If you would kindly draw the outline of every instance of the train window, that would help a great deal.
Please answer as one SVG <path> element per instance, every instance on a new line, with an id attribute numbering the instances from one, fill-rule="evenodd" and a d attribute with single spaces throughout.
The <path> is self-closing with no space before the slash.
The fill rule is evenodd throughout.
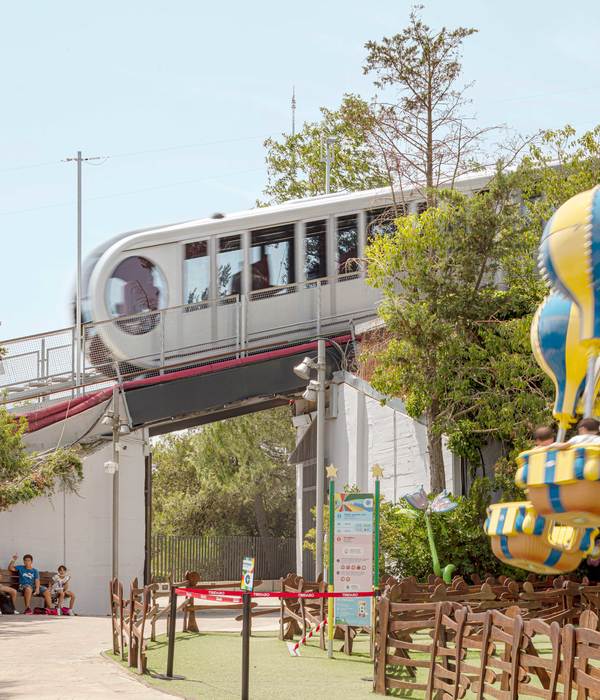
<path id="1" fill-rule="evenodd" d="M 396 232 L 395 219 L 398 216 L 403 216 L 405 212 L 404 206 L 400 205 L 395 212 L 392 207 L 373 209 L 367 211 L 367 241 L 370 242 L 377 236 L 382 235 L 392 235 Z"/>
<path id="2" fill-rule="evenodd" d="M 293 284 L 295 279 L 294 268 L 295 257 L 294 252 L 294 224 L 287 224 L 273 228 L 251 231 L 251 266 L 252 290 L 257 290 L 284 285 Z"/>
<path id="3" fill-rule="evenodd" d="M 358 256 L 358 228 L 356 215 L 338 217 L 337 222 L 337 237 L 338 271 L 339 274 L 356 271 L 357 267 L 355 260 Z"/>
<path id="4" fill-rule="evenodd" d="M 217 270 L 217 275 L 218 295 L 223 296 L 236 295 L 241 293 L 241 279 L 243 264 L 243 252 L 241 246 L 241 239 L 239 235 L 235 235 L 218 239 Z"/>
<path id="5" fill-rule="evenodd" d="M 326 241 L 326 232 L 327 226 L 325 220 L 320 220 L 307 223 L 305 229 L 305 262 L 304 267 L 306 280 L 322 278 L 327 276 Z"/>
<path id="6" fill-rule="evenodd" d="M 163 275 L 157 266 L 145 257 L 139 256 L 131 256 L 119 263 L 108 281 L 106 289 L 106 300 L 109 312 L 114 317 L 136 314 L 165 308 L 166 304 L 167 286 Z M 122 322 L 118 325 L 127 332 L 138 335 L 148 332 L 154 328 L 160 320 L 158 314 Z"/>
<path id="7" fill-rule="evenodd" d="M 208 245 L 207 241 L 199 241 L 185 244 L 185 249 L 184 272 L 184 304 L 194 304 L 199 302 L 208 300 L 210 295 L 210 258 L 208 254 Z"/>

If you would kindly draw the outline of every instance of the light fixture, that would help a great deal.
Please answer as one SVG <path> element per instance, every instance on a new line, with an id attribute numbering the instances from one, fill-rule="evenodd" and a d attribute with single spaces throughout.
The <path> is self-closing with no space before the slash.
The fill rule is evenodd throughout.
<path id="1" fill-rule="evenodd" d="M 317 364 L 314 360 L 309 357 L 305 357 L 300 364 L 294 367 L 293 371 L 295 375 L 304 380 L 310 380 L 310 369 L 317 369 Z"/>
<path id="2" fill-rule="evenodd" d="M 124 423 L 119 426 L 119 433 L 122 434 L 128 434 L 131 432 L 129 427 L 128 424 Z"/>
<path id="3" fill-rule="evenodd" d="M 118 468 L 118 463 L 112 460 L 109 460 L 104 463 L 104 469 L 106 474 L 113 475 L 117 472 Z"/>
<path id="4" fill-rule="evenodd" d="M 308 385 L 306 389 L 302 395 L 302 398 L 310 402 L 317 402 L 317 393 L 320 387 L 319 382 L 315 381 L 316 380 L 311 380 Z"/>

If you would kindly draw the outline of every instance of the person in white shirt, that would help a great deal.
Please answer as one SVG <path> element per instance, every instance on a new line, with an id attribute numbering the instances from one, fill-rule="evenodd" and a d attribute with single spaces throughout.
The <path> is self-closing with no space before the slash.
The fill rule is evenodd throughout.
<path id="1" fill-rule="evenodd" d="M 58 573 L 54 575 L 52 579 L 51 594 L 53 600 L 60 614 L 73 615 L 73 609 L 75 601 L 75 594 L 70 590 L 69 586 L 70 578 L 64 565 L 58 567 Z M 65 598 L 69 598 L 69 607 L 65 609 L 64 604 Z"/>
<path id="2" fill-rule="evenodd" d="M 571 438 L 567 442 L 568 445 L 579 444 L 600 444 L 600 422 L 593 418 L 584 418 L 578 423 L 577 430 L 577 435 Z"/>

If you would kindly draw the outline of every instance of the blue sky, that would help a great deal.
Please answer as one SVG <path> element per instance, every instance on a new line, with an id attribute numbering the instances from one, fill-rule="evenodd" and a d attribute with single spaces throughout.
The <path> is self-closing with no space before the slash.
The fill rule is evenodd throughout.
<path id="1" fill-rule="evenodd" d="M 296 3 L 267 0 L 210 3 L 197 0 L 105 0 L 101 3 L 34 0 L 4 4 L 0 46 L 2 99 L 0 139 L 0 318 L 2 339 L 68 325 L 68 300 L 75 273 L 75 166 L 60 161 L 81 149 L 85 155 L 110 156 L 84 168 L 84 252 L 119 231 L 200 217 L 218 211 L 233 211 L 253 205 L 265 182 L 263 138 L 289 130 L 291 87 L 296 84 L 298 121 L 316 119 L 321 105 L 335 108 L 344 92 L 371 93 L 370 81 L 361 74 L 365 41 L 397 32 L 406 24 L 410 2 L 338 0 Z M 432 26 L 472 26 L 481 30 L 464 45 L 464 80 L 476 82 L 471 94 L 480 124 L 504 123 L 522 133 L 569 123 L 582 130 L 600 123 L 600 4 L 584 0 L 569 5 L 557 1 L 432 0 L 426 3 L 425 17 Z"/>

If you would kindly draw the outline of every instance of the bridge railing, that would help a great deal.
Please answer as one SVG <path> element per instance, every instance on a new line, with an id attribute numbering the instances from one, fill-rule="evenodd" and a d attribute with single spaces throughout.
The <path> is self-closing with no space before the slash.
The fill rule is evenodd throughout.
<path id="1" fill-rule="evenodd" d="M 0 342 L 5 354 L 0 360 L 0 403 L 25 405 L 84 394 L 126 379 L 152 375 L 251 354 L 267 347 L 282 347 L 323 334 L 329 335 L 348 330 L 350 321 L 357 322 L 375 316 L 378 295 L 367 287 L 355 272 L 332 279 L 327 278 L 253 291 L 246 295 L 236 295 L 134 314 L 82 325 L 81 370 L 77 376 L 77 352 L 75 326 Z"/>

